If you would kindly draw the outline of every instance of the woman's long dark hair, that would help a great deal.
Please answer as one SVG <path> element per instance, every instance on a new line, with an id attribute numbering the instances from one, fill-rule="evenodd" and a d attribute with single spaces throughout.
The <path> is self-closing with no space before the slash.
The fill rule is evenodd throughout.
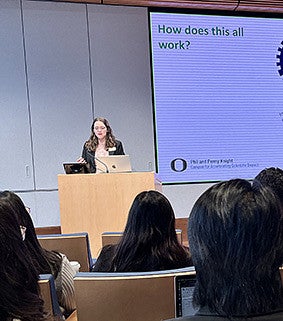
<path id="1" fill-rule="evenodd" d="M 92 124 L 91 127 L 91 135 L 88 141 L 86 141 L 85 145 L 90 151 L 95 152 L 96 149 L 98 144 L 98 139 L 95 134 L 94 131 L 94 126 L 96 121 L 101 121 L 105 126 L 107 130 L 105 146 L 106 149 L 116 146 L 116 140 L 109 123 L 107 119 L 100 117 L 98 117 L 94 119 Z"/>
<path id="2" fill-rule="evenodd" d="M 125 229 L 122 238 L 117 247 L 112 264 L 111 270 L 118 271 L 149 271 L 169 269 L 188 266 L 190 261 L 188 251 L 178 242 L 175 229 L 175 216 L 171 204 L 165 196 L 156 191 L 144 191 L 136 196 L 130 209 Z"/>
<path id="3" fill-rule="evenodd" d="M 52 274 L 55 279 L 57 275 L 61 268 L 62 259 L 60 254 L 54 251 L 49 251 L 42 248 L 37 238 L 31 216 L 27 211 L 22 201 L 19 196 L 14 193 L 10 191 L 5 191 L 0 193 L 0 199 L 1 203 L 8 207 L 12 209 L 15 214 L 20 225 L 26 227 L 25 239 L 24 242 L 29 252 L 33 262 L 33 264 L 39 274 Z"/>
<path id="4" fill-rule="evenodd" d="M 1 195 L 0 200 L 0 321 L 16 318 L 25 321 L 41 321 L 45 320 L 43 309 L 43 302 L 39 295 L 38 278 L 38 273 L 34 266 L 31 258 L 22 237 L 19 224 L 15 213 L 15 209 L 9 205 Z"/>
<path id="5" fill-rule="evenodd" d="M 207 306 L 210 311 L 226 317 L 241 316 L 245 317 L 268 313 L 282 307 L 282 286 L 278 267 L 282 264 L 283 242 L 283 233 L 282 216 L 279 201 L 268 188 L 261 186 L 254 187 L 247 180 L 237 179 L 226 182 L 222 182 L 215 185 L 202 194 L 195 204 L 189 217 L 188 234 L 190 247 L 197 274 L 197 281 L 194 296 L 195 304 L 201 307 Z"/>

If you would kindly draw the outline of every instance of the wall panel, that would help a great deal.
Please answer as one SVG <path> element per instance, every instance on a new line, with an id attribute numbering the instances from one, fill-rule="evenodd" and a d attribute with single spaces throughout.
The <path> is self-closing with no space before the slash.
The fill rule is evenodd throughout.
<path id="1" fill-rule="evenodd" d="M 40 226 L 38 227 L 47 226 L 60 226 L 59 204 L 58 195 L 58 191 L 35 191 L 33 192 L 29 192 L 17 193 L 21 198 L 26 206 L 30 207 L 31 211 L 30 213 L 33 220 L 35 226 Z"/>
<path id="2" fill-rule="evenodd" d="M 30 133 L 29 115 L 26 85 L 24 56 L 22 35 L 21 16 L 20 1 L 1 0 L 0 5 L 0 71 L 0 147 L 1 151 L 0 166 L 0 189 L 27 190 L 31 190 L 34 188 L 33 181 L 33 172 Z"/>
<path id="3" fill-rule="evenodd" d="M 29 87 L 31 111 L 34 154 L 36 190 L 57 189 L 57 174 L 63 172 L 62 162 L 67 161 L 75 161 L 81 153 L 83 143 L 89 134 L 89 124 L 92 118 L 92 108 L 88 43 L 86 15 L 86 5 L 82 4 L 68 3 L 36 2 L 24 1 L 23 8 Z"/>

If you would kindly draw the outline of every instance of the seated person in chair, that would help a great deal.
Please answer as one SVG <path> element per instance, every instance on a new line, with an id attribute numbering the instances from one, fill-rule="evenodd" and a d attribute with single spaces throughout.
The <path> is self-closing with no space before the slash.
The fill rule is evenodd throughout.
<path id="1" fill-rule="evenodd" d="M 27 251 L 27 255 L 30 255 L 34 266 L 38 274 L 52 274 L 55 281 L 55 285 L 59 303 L 63 311 L 64 315 L 68 316 L 76 307 L 75 301 L 73 277 L 74 277 L 75 273 L 70 263 L 64 254 L 58 253 L 54 251 L 48 251 L 41 247 L 37 238 L 31 217 L 19 196 L 12 192 L 8 191 L 0 192 L 0 207 L 10 213 L 14 213 L 23 233 L 23 242 L 25 243 L 25 247 Z"/>
<path id="2" fill-rule="evenodd" d="M 43 302 L 40 297 L 38 283 L 38 274 L 27 251 L 26 245 L 23 241 L 21 231 L 15 215 L 12 208 L 3 207 L 0 201 L 0 321 L 14 321 L 18 320 L 29 321 L 46 321 L 43 309 Z"/>
<path id="3" fill-rule="evenodd" d="M 190 248 L 196 271 L 196 284 L 193 296 L 194 305 L 200 309 L 195 316 L 182 317 L 174 320 L 207 320 L 211 321 L 232 320 L 252 320 L 256 321 L 283 320 L 283 292 L 279 269 L 282 262 L 283 252 L 283 230 L 282 211 L 278 200 L 269 188 L 261 185 L 252 186 L 250 182 L 240 179 L 235 179 L 229 181 L 216 184 L 203 193 L 196 202 L 189 217 L 188 233 Z"/>
<path id="4" fill-rule="evenodd" d="M 193 265 L 188 248 L 181 245 L 178 240 L 175 229 L 175 218 L 172 206 L 166 197 L 162 194 L 156 191 L 144 191 L 136 196 L 130 209 L 126 226 L 121 239 L 117 245 L 106 245 L 102 250 L 93 268 L 93 271 L 104 272 L 138 272 L 163 270 L 180 268 Z"/>

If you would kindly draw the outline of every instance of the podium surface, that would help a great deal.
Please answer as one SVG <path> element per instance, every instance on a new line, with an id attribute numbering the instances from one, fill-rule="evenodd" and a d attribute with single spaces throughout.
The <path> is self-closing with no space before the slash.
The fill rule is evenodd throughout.
<path id="1" fill-rule="evenodd" d="M 161 191 L 162 187 L 154 172 L 132 172 L 130 173 L 111 173 L 89 174 L 62 174 L 58 175 L 58 185 L 60 209 L 61 229 L 63 233 L 88 232 L 90 240 L 91 249 L 93 257 L 97 257 L 102 246 L 101 233 L 108 231 L 123 231 L 124 229 L 130 207 L 136 195 L 145 190 L 156 190 Z"/>

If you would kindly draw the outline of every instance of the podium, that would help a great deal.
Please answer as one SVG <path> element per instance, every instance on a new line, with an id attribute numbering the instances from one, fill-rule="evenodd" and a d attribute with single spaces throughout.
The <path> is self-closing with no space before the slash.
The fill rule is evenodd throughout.
<path id="1" fill-rule="evenodd" d="M 91 249 L 93 257 L 97 257 L 102 246 L 101 236 L 102 232 L 111 231 L 123 231 L 126 223 L 130 207 L 136 195 L 145 190 L 156 190 L 161 191 L 162 187 L 161 183 L 157 178 L 155 172 L 132 172 L 130 173 L 110 173 L 88 174 L 62 174 L 58 175 L 58 186 L 60 209 L 61 229 L 63 233 L 88 232 L 90 240 Z"/>

